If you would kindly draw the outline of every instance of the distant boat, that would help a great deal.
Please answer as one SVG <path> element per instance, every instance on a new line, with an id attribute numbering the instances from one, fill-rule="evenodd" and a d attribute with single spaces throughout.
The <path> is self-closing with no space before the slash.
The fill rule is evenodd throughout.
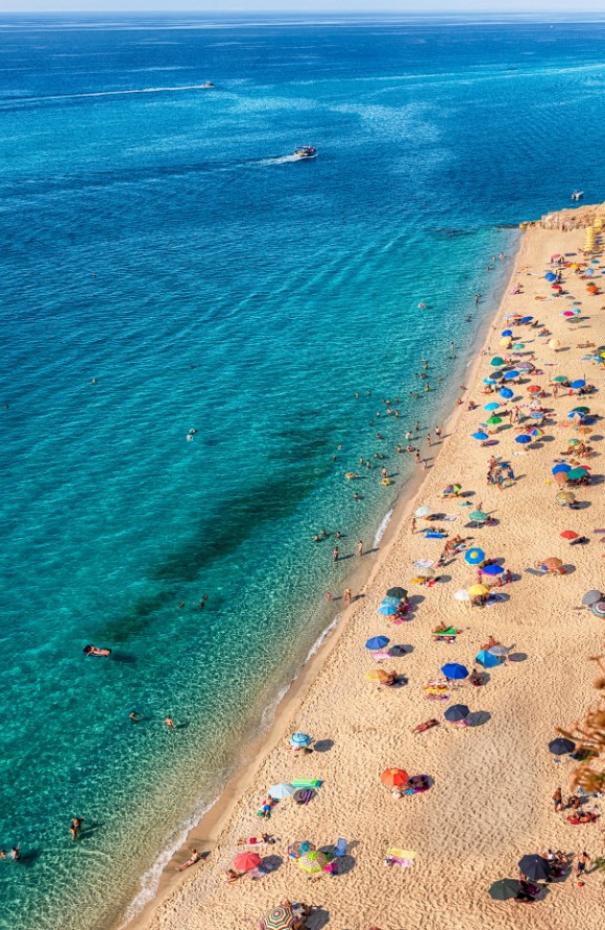
<path id="1" fill-rule="evenodd" d="M 296 149 L 293 154 L 293 157 L 298 160 L 311 159 L 316 157 L 317 151 L 315 147 L 309 145 L 303 146 Z"/>
<path id="2" fill-rule="evenodd" d="M 202 89 L 212 89 L 216 86 L 213 82 L 209 81 L 205 81 L 201 86 Z"/>
<path id="3" fill-rule="evenodd" d="M 576 202 L 582 200 L 584 195 L 584 192 L 580 190 L 574 190 L 571 194 L 571 200 Z"/>

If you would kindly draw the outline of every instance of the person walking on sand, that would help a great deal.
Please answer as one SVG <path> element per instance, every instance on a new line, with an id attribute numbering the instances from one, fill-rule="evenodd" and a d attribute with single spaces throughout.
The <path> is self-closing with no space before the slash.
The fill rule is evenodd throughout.
<path id="1" fill-rule="evenodd" d="M 356 548 L 356 553 L 358 557 L 362 557 L 364 553 L 364 549 L 363 542 L 360 538 L 357 543 Z"/>
<path id="2" fill-rule="evenodd" d="M 441 439 L 441 435 L 442 435 L 440 427 L 436 426 L 434 431 L 437 439 Z"/>
<path id="3" fill-rule="evenodd" d="M 592 861 L 590 857 L 585 850 L 582 853 L 578 855 L 576 865 L 576 878 L 581 879 L 585 872 L 587 867 L 590 866 Z"/>
<path id="4" fill-rule="evenodd" d="M 415 517 L 413 517 L 411 523 L 411 534 L 415 534 L 417 530 L 417 521 Z"/>
<path id="5" fill-rule="evenodd" d="M 556 813 L 563 810 L 563 806 L 562 791 L 560 786 L 558 786 L 553 794 L 552 798 L 554 805 L 554 809 Z"/>

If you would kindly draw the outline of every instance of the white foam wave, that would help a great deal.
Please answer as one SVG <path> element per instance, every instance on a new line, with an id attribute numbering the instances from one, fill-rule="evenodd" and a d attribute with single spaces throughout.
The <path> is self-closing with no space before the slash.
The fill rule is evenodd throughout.
<path id="1" fill-rule="evenodd" d="M 169 86 L 154 86 L 145 88 L 108 91 L 89 92 L 59 95 L 48 95 L 25 98 L 24 102 L 31 103 L 89 98 L 99 98 L 145 94 L 174 93 L 205 89 L 203 84 L 189 84 L 191 85 Z"/>
<path id="2" fill-rule="evenodd" d="M 118 930 L 124 930 L 127 926 L 143 909 L 146 904 L 154 898 L 157 893 L 162 873 L 172 858 L 185 842 L 189 833 L 214 806 L 219 799 L 218 795 L 212 802 L 195 810 L 187 820 L 180 824 L 170 841 L 159 854 L 153 864 L 143 875 L 140 881 L 140 888 L 126 910 L 123 921 Z"/>
<path id="3" fill-rule="evenodd" d="M 376 532 L 373 542 L 373 546 L 374 548 L 378 546 L 382 540 L 386 531 L 388 525 L 393 515 L 393 509 L 391 508 L 387 513 L 381 522 Z"/>
<path id="4" fill-rule="evenodd" d="M 309 662 L 312 657 L 317 653 L 325 641 L 339 623 L 341 615 L 337 614 L 333 620 L 322 632 L 312 645 L 305 659 L 305 664 Z"/>

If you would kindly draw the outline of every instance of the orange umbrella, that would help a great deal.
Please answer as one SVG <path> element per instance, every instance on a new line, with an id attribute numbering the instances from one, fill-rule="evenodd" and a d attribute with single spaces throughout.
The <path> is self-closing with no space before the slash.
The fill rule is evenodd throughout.
<path id="1" fill-rule="evenodd" d="M 381 775 L 381 780 L 384 785 L 391 788 L 396 787 L 401 787 L 407 784 L 408 780 L 408 775 L 404 770 L 397 768 L 391 768 L 385 770 Z"/>
<path id="2" fill-rule="evenodd" d="M 376 682 L 380 684 L 384 684 L 390 680 L 390 676 L 385 670 L 381 669 L 374 669 L 367 672 L 365 677 L 368 681 L 372 682 Z"/>
<path id="3" fill-rule="evenodd" d="M 567 472 L 557 472 L 557 474 L 553 476 L 556 483 L 561 486 L 565 486 L 567 482 Z"/>
<path id="4" fill-rule="evenodd" d="M 555 558 L 548 558 L 541 561 L 541 564 L 545 566 L 549 571 L 558 571 L 562 567 L 563 563 L 561 559 Z"/>
<path id="5" fill-rule="evenodd" d="M 248 872 L 258 867 L 263 863 L 261 858 L 256 852 L 243 852 L 235 856 L 233 863 L 234 869 L 240 872 Z"/>

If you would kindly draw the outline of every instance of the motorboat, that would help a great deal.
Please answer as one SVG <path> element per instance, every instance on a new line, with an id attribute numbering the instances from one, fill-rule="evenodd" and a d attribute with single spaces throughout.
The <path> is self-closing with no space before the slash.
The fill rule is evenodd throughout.
<path id="1" fill-rule="evenodd" d="M 211 89 L 215 88 L 216 85 L 211 81 L 205 81 L 201 86 L 202 89 Z"/>
<path id="2" fill-rule="evenodd" d="M 571 194 L 571 200 L 576 202 L 582 200 L 584 195 L 584 192 L 580 190 L 574 190 Z"/>
<path id="3" fill-rule="evenodd" d="M 298 148 L 294 151 L 293 156 L 296 160 L 310 159 L 315 158 L 317 154 L 317 149 L 313 146 L 307 145 Z"/>

